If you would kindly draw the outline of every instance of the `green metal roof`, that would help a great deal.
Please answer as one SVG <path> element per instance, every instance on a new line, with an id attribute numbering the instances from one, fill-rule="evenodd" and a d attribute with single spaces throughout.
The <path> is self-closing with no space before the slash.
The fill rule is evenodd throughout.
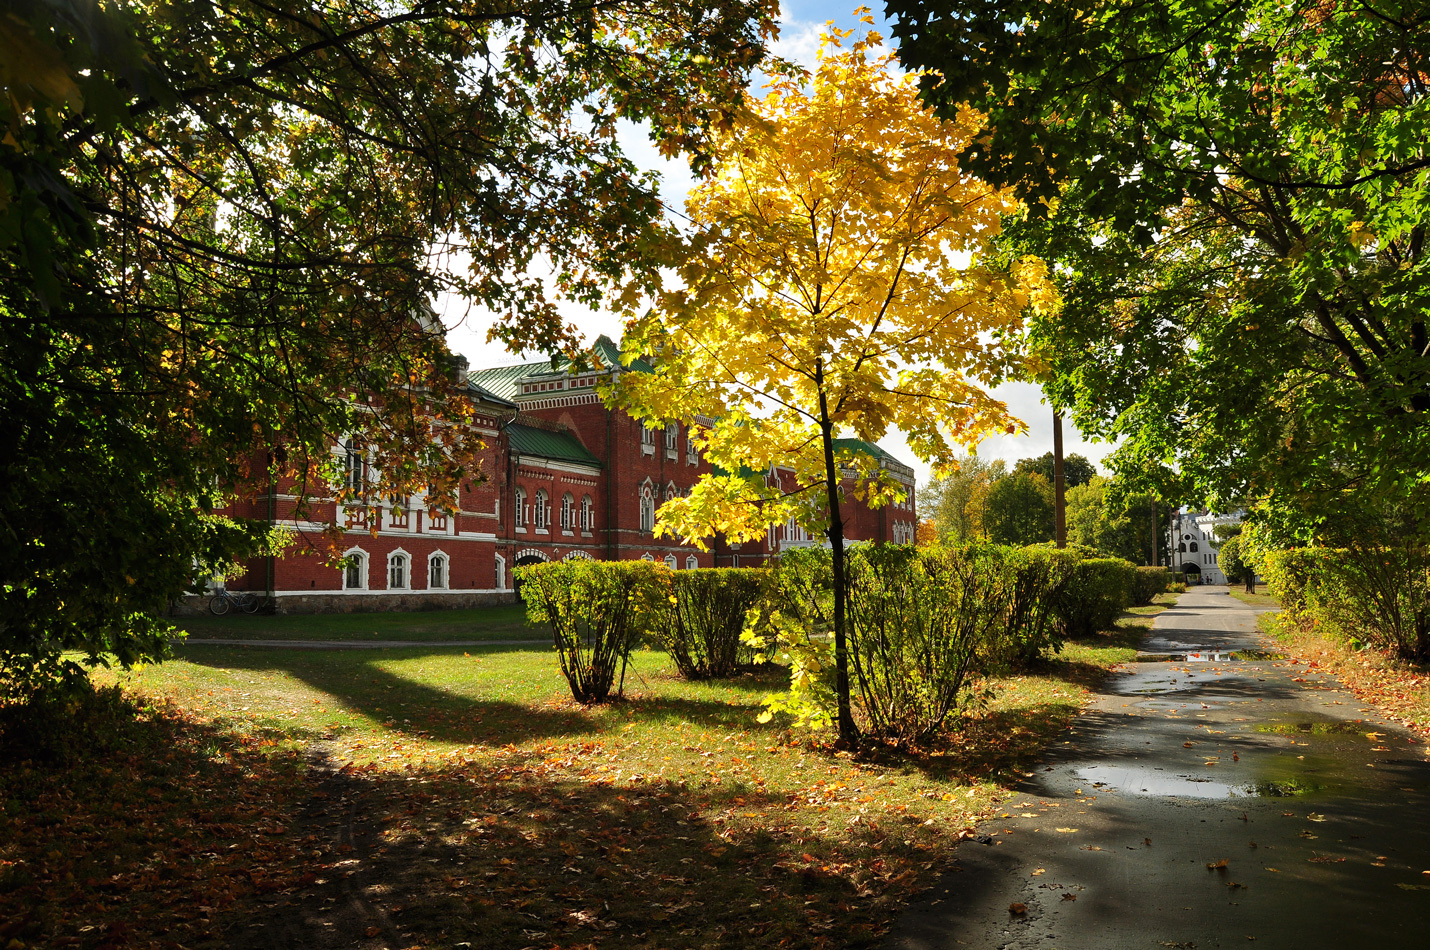
<path id="1" fill-rule="evenodd" d="M 833 440 L 833 446 L 836 451 L 843 450 L 848 450 L 856 454 L 866 454 L 878 459 L 888 459 L 898 461 L 891 454 L 875 444 L 856 438 L 840 438 Z"/>
<path id="2" fill-rule="evenodd" d="M 519 393 L 519 380 L 527 376 L 539 373 L 548 373 L 552 371 L 549 359 L 536 362 L 517 364 L 472 371 L 468 373 L 468 382 L 503 399 L 510 401 Z"/>
<path id="3" fill-rule="evenodd" d="M 512 452 L 522 455 L 589 465 L 600 469 L 601 462 L 591 453 L 569 432 L 558 432 L 514 422 L 502 430 L 507 434 Z"/>

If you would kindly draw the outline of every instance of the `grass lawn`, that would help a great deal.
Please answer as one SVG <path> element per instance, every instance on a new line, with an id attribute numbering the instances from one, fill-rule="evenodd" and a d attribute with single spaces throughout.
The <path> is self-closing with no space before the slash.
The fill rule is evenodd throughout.
<path id="1" fill-rule="evenodd" d="M 405 640 L 427 642 L 459 640 L 516 640 L 547 639 L 546 630 L 527 625 L 524 605 L 515 604 L 488 607 L 435 611 L 261 616 L 233 612 L 222 617 L 207 615 L 172 618 L 173 623 L 188 634 L 189 639 L 357 640 Z"/>
<path id="2" fill-rule="evenodd" d="M 784 687 L 784 671 L 773 667 L 710 683 L 685 683 L 661 653 L 638 652 L 626 678 L 626 701 L 589 709 L 572 704 L 551 650 L 505 647 L 322 652 L 213 646 L 132 674 L 98 678 L 121 684 L 139 709 L 121 728 L 138 736 L 125 754 L 46 768 L 0 766 L 0 886 L 0 921 L 28 912 L 21 944 L 264 947 L 281 943 L 370 948 L 478 946 L 492 950 L 593 946 L 652 948 L 867 946 L 875 942 L 907 897 L 930 884 L 973 825 L 1033 804 L 1014 789 L 1046 746 L 1061 739 L 1105 670 L 1132 657 L 1149 617 L 1129 614 L 1118 631 L 1073 644 L 1037 670 L 992 682 L 997 698 L 959 723 L 943 744 L 916 754 L 837 752 L 821 737 L 755 721 L 762 695 Z M 116 856 L 149 854 L 120 870 Z"/>
<path id="3" fill-rule="evenodd" d="M 1242 589 L 1233 587 L 1229 591 L 1231 596 L 1251 606 L 1264 607 L 1279 609 L 1281 605 L 1277 599 L 1267 594 L 1261 593 L 1248 594 Z"/>

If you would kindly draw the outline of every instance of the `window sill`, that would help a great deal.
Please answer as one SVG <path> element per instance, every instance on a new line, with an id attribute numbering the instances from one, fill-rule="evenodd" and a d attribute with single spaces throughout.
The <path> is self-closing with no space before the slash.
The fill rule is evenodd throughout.
<path id="1" fill-rule="evenodd" d="M 593 536 L 592 532 L 583 531 L 581 533 L 581 537 L 586 538 L 592 538 Z"/>
<path id="2" fill-rule="evenodd" d="M 515 533 L 522 534 L 526 534 L 527 530 L 525 527 L 519 526 L 514 529 Z"/>
<path id="3" fill-rule="evenodd" d="M 567 530 L 563 530 L 561 533 L 562 537 L 574 537 L 574 532 Z"/>
<path id="4" fill-rule="evenodd" d="M 654 455 L 654 446 L 642 444 L 641 451 L 643 455 Z"/>
<path id="5" fill-rule="evenodd" d="M 677 453 L 672 449 L 666 449 L 666 459 L 674 461 L 677 457 Z"/>

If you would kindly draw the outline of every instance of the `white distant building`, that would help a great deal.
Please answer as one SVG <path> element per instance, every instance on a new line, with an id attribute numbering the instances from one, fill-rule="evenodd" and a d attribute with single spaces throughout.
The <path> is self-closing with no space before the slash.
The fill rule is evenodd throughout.
<path id="1" fill-rule="evenodd" d="M 1195 577 L 1205 584 L 1226 584 L 1227 580 L 1218 563 L 1218 553 L 1221 541 L 1215 536 L 1215 527 L 1223 525 L 1236 525 L 1242 522 L 1245 512 L 1240 510 L 1227 514 L 1216 514 L 1201 510 L 1182 508 L 1172 514 L 1170 528 L 1170 549 L 1173 569 L 1187 574 L 1190 580 Z"/>

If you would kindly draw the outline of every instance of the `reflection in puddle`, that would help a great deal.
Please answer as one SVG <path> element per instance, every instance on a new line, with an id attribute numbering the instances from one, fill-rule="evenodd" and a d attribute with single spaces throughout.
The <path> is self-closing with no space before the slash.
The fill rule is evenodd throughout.
<path id="1" fill-rule="evenodd" d="M 1255 726 L 1256 731 L 1264 733 L 1304 735 L 1315 735 L 1364 734 L 1375 728 L 1369 724 L 1346 721 L 1320 721 L 1322 722 L 1272 723 L 1259 724 Z"/>
<path id="2" fill-rule="evenodd" d="M 1212 799 L 1262 797 L 1283 798 L 1309 794 L 1324 790 L 1325 786 L 1306 782 L 1293 778 L 1249 784 L 1229 784 L 1185 774 L 1178 775 L 1151 768 L 1093 765 L 1074 770 L 1075 775 L 1099 789 L 1113 790 L 1139 795 Z"/>
<path id="3" fill-rule="evenodd" d="M 1138 653 L 1134 662 L 1142 663 L 1165 662 L 1249 662 L 1283 660 L 1287 658 L 1286 654 L 1267 651 L 1255 650 L 1209 651 L 1204 650 L 1180 653 Z"/>
<path id="4" fill-rule="evenodd" d="M 1176 775 L 1153 769 L 1135 767 L 1094 765 L 1075 770 L 1075 774 L 1099 788 L 1108 788 L 1132 794 L 1210 799 L 1254 797 L 1258 794 L 1254 786 L 1232 785 L 1186 775 Z"/>

